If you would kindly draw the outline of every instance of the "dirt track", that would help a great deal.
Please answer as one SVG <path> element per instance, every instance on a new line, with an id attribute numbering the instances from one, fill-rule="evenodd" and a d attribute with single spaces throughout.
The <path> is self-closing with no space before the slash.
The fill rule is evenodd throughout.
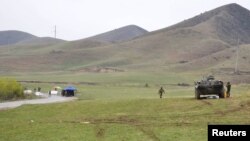
<path id="1" fill-rule="evenodd" d="M 64 102 L 74 100 L 78 98 L 74 97 L 70 97 L 54 96 L 52 94 L 52 96 L 39 99 L 28 100 L 24 100 L 16 101 L 6 102 L 0 103 L 0 110 L 4 109 L 15 108 L 25 104 L 45 104 L 49 103 Z"/>

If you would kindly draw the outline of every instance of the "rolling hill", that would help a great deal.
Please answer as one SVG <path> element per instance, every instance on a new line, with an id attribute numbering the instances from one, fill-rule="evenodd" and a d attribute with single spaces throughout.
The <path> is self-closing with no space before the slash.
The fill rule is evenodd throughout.
<path id="1" fill-rule="evenodd" d="M 249 16 L 250 18 L 250 11 L 247 9 L 237 4 L 233 3 L 234 4 L 229 4 L 215 9 L 201 14 L 177 24 L 166 28 L 167 31 L 177 29 L 183 28 L 187 28 L 191 27 L 198 30 L 203 33 L 214 36 L 225 42 L 226 42 L 232 45 L 236 45 L 237 43 L 237 38 L 240 38 L 242 44 L 249 44 L 250 42 L 250 26 L 249 28 L 250 21 Z"/>
<path id="2" fill-rule="evenodd" d="M 9 45 L 17 43 L 21 41 L 27 40 L 30 39 L 37 38 L 37 37 L 31 34 L 25 32 L 13 30 L 10 30 L 6 31 L 0 31 L 0 46 L 3 45 Z"/>
<path id="3" fill-rule="evenodd" d="M 52 38 L 50 37 L 38 37 L 29 33 L 21 31 L 18 31 L 10 30 L 8 31 L 0 31 L 0 47 L 5 47 L 12 48 L 13 46 L 17 47 L 18 46 L 49 46 L 65 42 L 65 40 Z"/>
<path id="4" fill-rule="evenodd" d="M 46 46 L 39 48 L 32 49 L 32 46 L 19 48 L 17 51 L 15 47 L 9 47 L 8 50 L 3 47 L 0 51 L 1 57 L 0 62 L 2 70 L 12 70 L 24 72 L 37 71 L 55 71 L 60 70 L 67 71 L 82 72 L 82 70 L 91 70 L 91 68 L 113 68 L 121 70 L 127 70 L 144 71 L 148 70 L 169 72 L 167 71 L 182 72 L 186 72 L 190 71 L 195 72 L 228 74 L 233 73 L 235 61 L 235 46 L 238 39 L 233 35 L 238 35 L 240 42 L 240 64 L 241 70 L 245 72 L 244 78 L 249 78 L 248 73 L 250 69 L 249 53 L 250 49 L 248 44 L 250 43 L 250 20 L 250 11 L 236 4 L 229 4 L 204 13 L 169 27 L 145 34 L 135 38 L 124 41 L 116 40 L 105 40 L 113 34 L 104 39 L 97 36 L 80 40 Z M 113 33 L 115 30 L 107 33 Z M 106 33 L 99 35 L 105 35 Z"/>
<path id="5" fill-rule="evenodd" d="M 103 33 L 89 38 L 91 39 L 103 41 L 114 42 L 118 42 L 130 40 L 143 35 L 147 33 L 148 33 L 148 31 L 138 26 L 134 25 L 130 25 L 123 27 L 110 31 Z"/>
<path id="6" fill-rule="evenodd" d="M 230 4 L 215 9 L 189 19 L 175 25 L 153 32 L 134 40 L 125 43 L 119 44 L 122 46 L 127 46 L 126 50 L 130 50 L 128 48 L 132 50 L 127 58 L 134 58 L 133 61 L 141 57 L 141 62 L 145 61 L 150 66 L 158 63 L 158 66 L 173 66 L 173 64 L 177 64 L 178 67 L 184 65 L 189 62 L 200 62 L 205 58 L 212 63 L 203 64 L 201 67 L 200 63 L 192 63 L 192 65 L 188 64 L 190 69 L 195 69 L 208 68 L 214 65 L 219 64 L 223 64 L 222 62 L 231 58 L 232 63 L 231 68 L 234 61 L 232 52 L 233 48 L 237 43 L 237 38 L 238 36 L 241 45 L 249 44 L 249 37 L 250 32 L 249 28 L 250 22 L 248 19 L 250 18 L 250 11 L 236 4 Z M 218 58 L 222 58 L 218 52 L 226 52 L 223 60 L 214 60 L 210 57 L 214 55 Z M 134 51 L 136 54 L 132 55 Z M 235 37 L 234 35 L 239 35 Z"/>
<path id="7" fill-rule="evenodd" d="M 27 44 L 31 44 L 35 45 L 40 44 L 51 45 L 65 42 L 65 40 L 52 38 L 50 37 L 36 37 L 38 38 L 33 38 L 25 40 L 18 42 L 18 44 L 23 44 L 23 45 Z"/>

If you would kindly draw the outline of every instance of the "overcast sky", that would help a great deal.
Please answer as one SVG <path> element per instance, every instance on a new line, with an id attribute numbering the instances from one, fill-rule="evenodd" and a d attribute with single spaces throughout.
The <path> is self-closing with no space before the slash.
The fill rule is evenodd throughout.
<path id="1" fill-rule="evenodd" d="M 41 37 L 44 36 L 54 37 L 54 25 L 57 25 L 57 37 L 62 39 L 71 40 L 81 39 L 124 26 L 132 24 L 137 25 L 147 30 L 151 31 L 167 27 L 204 12 L 229 3 L 236 3 L 250 10 L 250 0 L 0 0 L 0 30 L 18 30 L 27 32 Z"/>

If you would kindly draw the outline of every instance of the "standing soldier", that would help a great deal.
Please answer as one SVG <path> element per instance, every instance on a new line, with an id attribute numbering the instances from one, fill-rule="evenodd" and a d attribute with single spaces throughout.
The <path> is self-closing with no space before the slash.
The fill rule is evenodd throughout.
<path id="1" fill-rule="evenodd" d="M 161 87 L 158 92 L 160 96 L 161 99 L 163 94 L 164 92 L 165 94 L 165 92 L 163 88 L 164 87 Z"/>
<path id="2" fill-rule="evenodd" d="M 231 97 L 230 96 L 231 85 L 230 82 L 227 82 L 226 87 L 227 87 L 227 91 L 226 94 L 227 92 L 227 97 Z"/>
<path id="3" fill-rule="evenodd" d="M 41 87 L 38 87 L 37 91 L 38 90 L 39 93 L 41 91 Z"/>

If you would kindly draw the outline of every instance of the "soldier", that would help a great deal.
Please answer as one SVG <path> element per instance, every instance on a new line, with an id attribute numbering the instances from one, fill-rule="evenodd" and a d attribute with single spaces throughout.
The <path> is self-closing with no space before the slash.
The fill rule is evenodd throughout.
<path id="1" fill-rule="evenodd" d="M 49 96 L 51 96 L 51 90 L 49 90 Z"/>
<path id="2" fill-rule="evenodd" d="M 39 93 L 41 91 L 41 87 L 38 87 L 37 91 L 38 90 Z"/>
<path id="3" fill-rule="evenodd" d="M 227 87 L 227 91 L 226 94 L 227 92 L 227 97 L 231 97 L 230 96 L 231 85 L 230 82 L 227 82 L 226 87 Z"/>
<path id="4" fill-rule="evenodd" d="M 165 94 L 165 92 L 163 88 L 164 87 L 161 87 L 158 92 L 160 96 L 161 99 L 163 94 L 164 92 Z"/>

